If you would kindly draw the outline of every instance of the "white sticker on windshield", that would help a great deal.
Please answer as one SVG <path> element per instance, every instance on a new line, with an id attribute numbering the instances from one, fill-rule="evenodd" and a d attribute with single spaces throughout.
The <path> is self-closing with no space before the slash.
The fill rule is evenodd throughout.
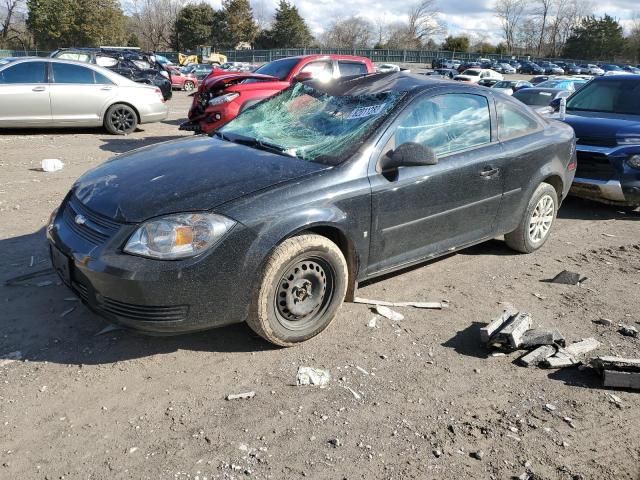
<path id="1" fill-rule="evenodd" d="M 552 94 L 548 92 L 540 92 L 540 95 L 545 96 L 551 96 Z"/>
<path id="2" fill-rule="evenodd" d="M 379 114 L 386 106 L 386 102 L 381 104 L 364 107 L 360 107 L 353 110 L 346 119 L 355 119 L 362 118 Z"/>

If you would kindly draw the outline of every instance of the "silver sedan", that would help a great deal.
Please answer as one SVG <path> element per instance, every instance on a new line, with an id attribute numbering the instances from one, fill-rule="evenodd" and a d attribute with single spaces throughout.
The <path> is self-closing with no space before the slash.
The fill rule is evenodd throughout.
<path id="1" fill-rule="evenodd" d="M 169 110 L 158 87 L 138 84 L 103 67 L 73 61 L 44 58 L 14 58 L 6 60 L 0 59 L 0 128 L 92 127 L 103 126 L 112 134 L 127 134 L 133 132 L 138 124 L 162 121 L 167 115 Z"/>

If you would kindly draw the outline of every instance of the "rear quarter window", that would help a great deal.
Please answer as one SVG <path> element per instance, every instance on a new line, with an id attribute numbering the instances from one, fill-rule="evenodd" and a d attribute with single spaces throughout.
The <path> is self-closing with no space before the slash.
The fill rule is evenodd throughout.
<path id="1" fill-rule="evenodd" d="M 338 61 L 340 76 L 350 76 L 367 74 L 368 72 L 367 66 L 364 63 L 360 62 Z"/>
<path id="2" fill-rule="evenodd" d="M 540 129 L 540 125 L 537 120 L 527 113 L 522 111 L 515 106 L 505 102 L 497 102 L 498 126 L 498 135 L 501 140 L 505 140 L 530 134 Z"/>

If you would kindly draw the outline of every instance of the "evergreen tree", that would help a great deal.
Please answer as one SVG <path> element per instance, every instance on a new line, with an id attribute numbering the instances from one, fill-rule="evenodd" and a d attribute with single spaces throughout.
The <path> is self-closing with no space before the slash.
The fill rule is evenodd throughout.
<path id="1" fill-rule="evenodd" d="M 175 22 L 172 34 L 171 41 L 173 48 L 177 50 L 193 50 L 201 45 L 208 45 L 211 41 L 215 12 L 213 8 L 208 4 L 204 3 L 188 5 L 181 9 Z"/>
<path id="2" fill-rule="evenodd" d="M 270 48 L 303 47 L 310 45 L 313 40 L 309 27 L 301 16 L 296 6 L 291 4 L 286 0 L 281 0 L 275 12 L 273 24 L 268 36 L 272 42 Z"/>
<path id="3" fill-rule="evenodd" d="M 28 11 L 27 26 L 32 35 L 37 46 L 44 49 L 52 49 L 61 47 L 78 46 L 89 47 L 103 45 L 118 45 L 124 41 L 124 25 L 125 19 L 118 0 L 27 0 Z"/>
<path id="4" fill-rule="evenodd" d="M 448 36 L 442 45 L 442 49 L 447 51 L 456 52 L 466 52 L 469 50 L 470 42 L 469 37 L 462 35 L 464 36 L 456 36 L 458 37 Z"/>
<path id="5" fill-rule="evenodd" d="M 213 30 L 212 35 L 214 47 L 221 48 L 236 48 L 242 44 L 252 44 L 258 35 L 258 27 L 254 21 L 252 9 L 248 0 L 222 0 L 222 10 L 215 12 L 213 19 Z"/>
<path id="6" fill-rule="evenodd" d="M 563 56 L 568 58 L 603 59 L 611 59 L 622 53 L 625 43 L 622 26 L 614 19 L 606 14 L 600 20 L 594 16 L 584 18 L 579 26 L 575 27 L 567 41 L 563 52 Z"/>

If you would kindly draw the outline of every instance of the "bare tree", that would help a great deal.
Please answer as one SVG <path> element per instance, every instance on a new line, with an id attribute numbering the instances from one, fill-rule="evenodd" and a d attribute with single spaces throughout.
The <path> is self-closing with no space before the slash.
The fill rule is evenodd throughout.
<path id="1" fill-rule="evenodd" d="M 401 22 L 396 22 L 389 25 L 386 45 L 388 49 L 403 50 L 413 50 L 420 49 L 423 44 L 415 35 L 415 30 L 410 27 L 407 23 Z"/>
<path id="2" fill-rule="evenodd" d="M 350 17 L 350 18 L 334 21 L 326 32 L 320 38 L 321 43 L 327 47 L 332 48 L 366 48 L 371 46 L 375 37 L 373 25 L 366 20 L 358 17 Z"/>
<path id="3" fill-rule="evenodd" d="M 160 51 L 170 48 L 171 42 L 171 33 L 176 19 L 179 12 L 187 2 L 187 0 L 127 0 L 123 2 L 124 11 L 131 17 L 132 30 L 141 41 L 142 47 L 149 50 Z"/>
<path id="4" fill-rule="evenodd" d="M 260 30 L 267 30 L 271 25 L 272 15 L 269 11 L 267 4 L 264 0 L 252 0 L 251 5 L 253 12 L 254 19 L 256 23 Z"/>
<path id="5" fill-rule="evenodd" d="M 495 7 L 496 16 L 498 17 L 501 23 L 503 36 L 509 53 L 513 53 L 515 46 L 518 33 L 522 23 L 525 12 L 525 0 L 497 0 Z"/>
<path id="6" fill-rule="evenodd" d="M 542 52 L 545 35 L 548 33 L 547 29 L 550 13 L 551 10 L 556 0 L 535 0 L 534 7 L 535 16 L 538 18 L 539 28 L 539 37 L 537 47 L 537 56 L 540 56 L 541 52 Z"/>
<path id="7" fill-rule="evenodd" d="M 3 0 L 0 3 L 0 46 L 6 43 L 15 27 L 18 20 L 19 15 L 23 10 L 25 5 L 24 0 Z"/>
<path id="8" fill-rule="evenodd" d="M 440 20 L 436 0 L 423 0 L 415 4 L 410 8 L 409 12 L 408 29 L 412 32 L 414 37 L 419 41 L 421 45 L 427 42 L 433 36 L 444 32 L 444 27 Z"/>

